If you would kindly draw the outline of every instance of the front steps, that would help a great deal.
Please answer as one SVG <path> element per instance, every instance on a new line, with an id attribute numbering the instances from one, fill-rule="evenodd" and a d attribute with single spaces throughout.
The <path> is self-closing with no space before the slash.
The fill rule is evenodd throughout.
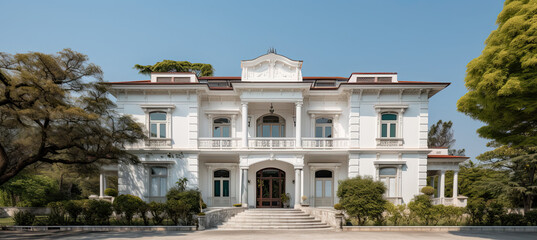
<path id="1" fill-rule="evenodd" d="M 265 229 L 328 229 L 331 227 L 298 209 L 262 209 L 249 209 L 234 216 L 217 228 L 219 229 L 240 230 Z"/>

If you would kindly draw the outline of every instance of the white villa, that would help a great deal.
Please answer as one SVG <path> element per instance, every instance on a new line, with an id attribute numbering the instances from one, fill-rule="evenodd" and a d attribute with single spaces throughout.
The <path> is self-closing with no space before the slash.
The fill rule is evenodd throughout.
<path id="1" fill-rule="evenodd" d="M 139 156 L 141 164 L 119 164 L 117 168 L 102 172 L 102 181 L 111 170 L 118 173 L 119 194 L 134 194 L 146 201 L 163 201 L 167 191 L 180 178 L 186 177 L 190 187 L 199 188 L 208 207 L 227 207 L 237 203 L 252 208 L 282 208 L 281 193 L 289 193 L 291 208 L 306 204 L 315 207 L 331 207 L 339 201 L 336 195 L 339 180 L 359 176 L 370 176 L 385 183 L 387 187 L 386 198 L 396 204 L 407 203 L 428 184 L 438 189 L 436 204 L 465 205 L 465 198 L 457 194 L 457 175 L 459 164 L 468 158 L 447 155 L 447 149 L 429 149 L 427 144 L 429 99 L 450 83 L 430 82 L 400 81 L 396 73 L 353 73 L 348 77 L 304 77 L 301 70 L 303 63 L 274 53 L 269 53 L 254 59 L 241 61 L 242 75 L 233 77 L 198 77 L 193 73 L 152 73 L 149 81 L 110 82 L 112 94 L 117 98 L 117 111 L 131 115 L 147 128 L 149 139 L 128 147 L 129 151 Z M 454 171 L 454 186 L 453 197 L 445 197 L 445 173 L 448 169 Z M 427 182 L 428 176 L 439 176 L 431 182 Z"/>

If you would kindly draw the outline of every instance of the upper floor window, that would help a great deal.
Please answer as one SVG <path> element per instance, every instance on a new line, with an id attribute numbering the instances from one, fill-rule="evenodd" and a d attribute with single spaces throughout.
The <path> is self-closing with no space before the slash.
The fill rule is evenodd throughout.
<path id="1" fill-rule="evenodd" d="M 162 197 L 166 195 L 167 189 L 167 168 L 165 167 L 151 167 L 150 170 L 151 171 L 150 176 L 150 195 L 154 197 Z"/>
<path id="2" fill-rule="evenodd" d="M 385 113 L 381 115 L 381 137 L 384 138 L 396 138 L 397 136 L 397 114 L 391 113 Z"/>
<path id="3" fill-rule="evenodd" d="M 227 118 L 218 118 L 213 120 L 213 137 L 230 137 L 230 133 L 231 123 L 229 119 Z"/>
<path id="4" fill-rule="evenodd" d="M 257 121 L 257 136 L 260 137 L 285 137 L 285 120 L 281 117 L 277 115 L 265 115 L 267 116 L 260 117 Z"/>
<path id="5" fill-rule="evenodd" d="M 326 118 L 317 118 L 315 122 L 315 137 L 318 138 L 332 138 L 332 135 L 333 123 L 332 119 Z"/>
<path id="6" fill-rule="evenodd" d="M 397 173 L 397 169 L 394 167 L 384 167 L 379 169 L 379 175 L 380 181 L 384 183 L 387 189 L 385 195 L 387 197 L 396 197 L 396 187 L 397 183 L 396 181 Z"/>
<path id="7" fill-rule="evenodd" d="M 150 134 L 150 138 L 167 138 L 167 113 L 163 112 L 152 112 L 149 114 Z"/>

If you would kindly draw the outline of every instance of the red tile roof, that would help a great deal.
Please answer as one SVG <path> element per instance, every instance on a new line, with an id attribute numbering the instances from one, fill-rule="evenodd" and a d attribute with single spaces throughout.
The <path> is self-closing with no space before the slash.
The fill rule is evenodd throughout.
<path id="1" fill-rule="evenodd" d="M 461 156 L 445 155 L 428 155 L 428 158 L 463 158 L 467 159 L 470 157 Z"/>

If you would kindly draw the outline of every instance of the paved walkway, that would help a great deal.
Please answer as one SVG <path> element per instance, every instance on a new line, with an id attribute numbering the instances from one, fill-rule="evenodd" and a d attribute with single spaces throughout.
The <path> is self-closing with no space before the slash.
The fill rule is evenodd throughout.
<path id="1" fill-rule="evenodd" d="M 96 239 L 156 239 L 160 240 L 169 239 L 208 240 L 212 239 L 255 240 L 269 239 L 286 240 L 310 240 L 321 239 L 323 240 L 336 239 L 340 240 L 361 239 L 417 240 L 470 239 L 504 239 L 508 240 L 531 239 L 537 239 L 537 233 L 524 233 L 510 232 L 506 233 L 490 232 L 455 232 L 445 233 L 423 232 L 336 232 L 332 230 L 314 230 L 310 231 L 298 230 L 256 231 L 241 231 L 207 230 L 209 231 L 187 232 L 55 232 L 51 231 L 45 232 L 22 232 L 0 231 L 0 239 L 4 240 L 19 239 L 71 239 L 75 240 Z"/>

